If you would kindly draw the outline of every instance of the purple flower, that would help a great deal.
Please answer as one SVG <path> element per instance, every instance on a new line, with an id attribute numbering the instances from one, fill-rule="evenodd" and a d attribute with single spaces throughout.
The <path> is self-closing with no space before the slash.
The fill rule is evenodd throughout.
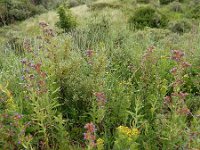
<path id="1" fill-rule="evenodd" d="M 102 92 L 96 92 L 95 95 L 97 99 L 98 103 L 100 106 L 104 106 L 105 105 L 107 100 L 106 101 L 106 97 L 104 93 Z"/>
<path id="2" fill-rule="evenodd" d="M 179 61 L 180 61 L 185 54 L 183 54 L 185 53 L 179 50 L 172 50 L 171 52 L 172 54 L 172 58 L 171 56 L 172 60 Z"/>
<path id="3" fill-rule="evenodd" d="M 24 57 L 21 61 L 22 64 L 26 64 L 27 63 L 27 59 L 25 58 Z"/>

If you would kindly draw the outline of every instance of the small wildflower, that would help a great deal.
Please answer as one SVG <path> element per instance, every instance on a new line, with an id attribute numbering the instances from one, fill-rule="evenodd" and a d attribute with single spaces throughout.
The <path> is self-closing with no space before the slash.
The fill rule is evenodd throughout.
<path id="1" fill-rule="evenodd" d="M 84 133 L 84 139 L 88 141 L 89 143 L 89 147 L 93 148 L 96 147 L 96 143 L 95 142 L 96 138 L 95 133 L 96 129 L 94 124 L 91 122 L 92 123 L 88 123 L 83 127 L 88 130 Z"/>
<path id="2" fill-rule="evenodd" d="M 129 137 L 135 136 L 139 135 L 139 132 L 137 128 L 135 128 L 131 129 L 125 126 L 119 126 L 117 129 L 119 133 L 121 133 L 128 136 Z"/>
<path id="3" fill-rule="evenodd" d="M 133 128 L 132 131 L 132 135 L 136 135 L 136 136 L 140 134 L 139 130 L 137 128 Z"/>
<path id="4" fill-rule="evenodd" d="M 177 112 L 181 115 L 189 115 L 191 113 L 190 110 L 186 107 L 181 109 Z"/>
<path id="5" fill-rule="evenodd" d="M 186 96 L 188 96 L 188 93 L 185 93 L 181 92 L 180 91 L 179 96 L 181 99 L 185 99 Z"/>
<path id="6" fill-rule="evenodd" d="M 45 78 L 47 75 L 45 72 L 41 72 L 41 77 Z"/>
<path id="7" fill-rule="evenodd" d="M 182 65 L 183 68 L 187 68 L 191 66 L 192 65 L 187 62 L 183 62 Z"/>
<path id="8" fill-rule="evenodd" d="M 179 61 L 181 60 L 184 55 L 184 53 L 182 51 L 178 50 L 174 50 L 170 51 L 172 52 L 172 58 L 171 56 L 172 60 Z"/>
<path id="9" fill-rule="evenodd" d="M 41 71 L 41 63 L 38 63 L 34 65 L 34 68 L 40 75 Z"/>
<path id="10" fill-rule="evenodd" d="M 166 96 L 164 99 L 164 104 L 168 104 L 171 103 L 172 100 L 170 96 Z"/>
<path id="11" fill-rule="evenodd" d="M 94 55 L 94 51 L 89 49 L 89 50 L 86 51 L 86 56 L 90 58 Z"/>
<path id="12" fill-rule="evenodd" d="M 21 115 L 17 113 L 16 115 L 15 113 L 14 120 L 18 120 L 22 118 L 24 116 L 22 115 Z"/>
<path id="13" fill-rule="evenodd" d="M 129 64 L 128 67 L 129 70 L 132 71 L 134 70 L 135 66 L 133 64 Z"/>
<path id="14" fill-rule="evenodd" d="M 93 133 L 96 131 L 95 126 L 93 123 L 88 123 L 83 127 L 86 129 L 90 132 Z"/>
<path id="15" fill-rule="evenodd" d="M 172 74 L 176 74 L 177 72 L 177 67 L 175 67 L 170 70 L 170 71 Z"/>
<path id="16" fill-rule="evenodd" d="M 23 64 L 26 64 L 27 62 L 27 58 L 26 60 L 25 58 L 21 60 L 22 65 Z"/>
<path id="17" fill-rule="evenodd" d="M 147 51 L 152 53 L 155 48 L 154 46 L 151 46 L 147 48 Z"/>
<path id="18" fill-rule="evenodd" d="M 25 76 L 21 76 L 21 80 L 25 81 L 23 80 L 25 80 Z"/>
<path id="19" fill-rule="evenodd" d="M 107 100 L 106 101 L 106 97 L 104 93 L 102 92 L 96 92 L 95 95 L 97 99 L 98 103 L 100 106 L 104 106 Z"/>
<path id="20" fill-rule="evenodd" d="M 55 35 L 54 30 L 49 28 L 50 29 L 44 29 L 43 32 L 46 36 L 49 36 L 54 37 Z"/>
<path id="21" fill-rule="evenodd" d="M 49 23 L 44 22 L 39 22 L 39 26 L 43 28 L 50 26 L 47 24 Z"/>
<path id="22" fill-rule="evenodd" d="M 99 150 L 103 150 L 104 148 L 104 140 L 100 138 L 98 138 L 97 141 L 96 146 L 97 144 L 97 149 Z"/>
<path id="23" fill-rule="evenodd" d="M 32 74 L 30 74 L 29 77 L 30 79 L 34 79 L 34 75 Z"/>

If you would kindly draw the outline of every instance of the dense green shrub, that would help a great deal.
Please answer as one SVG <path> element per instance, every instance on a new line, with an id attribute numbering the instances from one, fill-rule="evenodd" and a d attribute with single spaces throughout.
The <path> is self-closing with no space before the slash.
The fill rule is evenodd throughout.
<path id="1" fill-rule="evenodd" d="M 191 18 L 197 19 L 200 18 L 200 5 L 196 5 L 198 6 L 194 6 L 193 9 L 192 7 L 189 14 Z"/>
<path id="2" fill-rule="evenodd" d="M 138 3 L 149 3 L 151 1 L 149 0 L 137 0 Z"/>
<path id="3" fill-rule="evenodd" d="M 98 3 L 93 3 L 89 5 L 88 5 L 91 10 L 101 10 L 107 7 L 108 8 L 114 8 L 112 9 L 116 8 L 120 8 L 122 6 L 114 3 L 100 2 Z"/>
<path id="4" fill-rule="evenodd" d="M 70 0 L 69 3 L 69 7 L 74 7 L 79 5 L 79 2 L 76 0 Z"/>
<path id="5" fill-rule="evenodd" d="M 168 21 L 167 17 L 155 9 L 151 7 L 142 7 L 138 9 L 137 9 L 135 13 L 132 17 L 129 18 L 129 22 L 130 24 L 135 26 L 137 28 L 142 28 L 147 27 L 158 28 L 165 27 L 167 25 Z"/>
<path id="6" fill-rule="evenodd" d="M 36 6 L 29 1 L 28 0 L 20 1 L 11 0 L 7 1 L 5 0 L 1 0 L 0 3 L 0 26 L 5 25 L 7 25 L 16 21 L 20 21 L 35 15 L 38 14 L 42 13 L 46 10 L 45 9 L 44 7 L 40 5 Z"/>
<path id="7" fill-rule="evenodd" d="M 170 27 L 169 27 L 172 32 L 178 33 L 182 33 L 189 32 L 191 30 L 192 26 L 190 22 L 186 20 L 179 20 L 181 21 L 177 21 L 170 24 Z"/>
<path id="8" fill-rule="evenodd" d="M 160 4 L 168 4 L 174 1 L 183 2 L 185 0 L 160 0 Z"/>
<path id="9" fill-rule="evenodd" d="M 182 4 L 180 2 L 174 1 L 176 2 L 172 2 L 170 5 L 170 10 L 176 12 L 182 12 L 183 11 Z"/>
<path id="10" fill-rule="evenodd" d="M 58 13 L 59 17 L 59 21 L 57 22 L 57 26 L 64 30 L 65 32 L 70 31 L 70 30 L 75 28 L 77 25 L 77 23 L 75 19 L 72 15 L 70 10 L 69 9 L 65 9 L 62 5 L 60 8 L 59 6 Z"/>
<path id="11" fill-rule="evenodd" d="M 160 0 L 160 4 L 169 4 L 171 2 L 175 0 Z"/>

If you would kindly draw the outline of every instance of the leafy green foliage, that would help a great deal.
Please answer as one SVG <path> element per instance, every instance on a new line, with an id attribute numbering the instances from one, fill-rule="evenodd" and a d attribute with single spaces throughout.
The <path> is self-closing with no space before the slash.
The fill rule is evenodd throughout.
<path id="1" fill-rule="evenodd" d="M 196 5 L 198 6 L 195 6 L 191 9 L 189 14 L 191 15 L 189 16 L 195 19 L 199 19 L 200 17 L 200 5 Z"/>
<path id="2" fill-rule="evenodd" d="M 155 9 L 151 7 L 142 7 L 138 9 L 137 9 L 133 16 L 129 18 L 129 23 L 137 28 L 140 28 L 141 29 L 145 27 L 160 28 L 165 27 L 167 25 L 168 21 L 167 17 Z"/>
<path id="3" fill-rule="evenodd" d="M 182 4 L 180 2 L 174 1 L 176 2 L 172 2 L 170 5 L 170 9 L 175 12 L 183 12 Z"/>
<path id="4" fill-rule="evenodd" d="M 45 8 L 41 6 L 37 6 L 33 5 L 30 1 L 26 0 L 25 1 L 5 0 L 1 0 L 0 3 L 0 9 L 1 7 L 0 16 L 0 26 L 5 25 L 12 23 L 14 23 L 16 21 L 20 21 L 40 13 L 45 12 Z"/>
<path id="5" fill-rule="evenodd" d="M 142 3 L 149 3 L 151 1 L 149 0 L 137 0 L 137 2 Z"/>
<path id="6" fill-rule="evenodd" d="M 59 21 L 57 22 L 57 26 L 64 30 L 65 32 L 69 31 L 73 29 L 77 26 L 77 23 L 75 19 L 72 15 L 69 9 L 65 9 L 62 5 L 60 8 L 59 6 L 58 13 L 59 17 Z"/>
<path id="7" fill-rule="evenodd" d="M 177 1 L 175 0 L 160 0 L 160 4 L 165 4 L 163 5 L 168 4 L 172 2 Z M 178 0 L 178 2 L 183 2 L 185 0 Z"/>
<path id="8" fill-rule="evenodd" d="M 172 32 L 181 33 L 189 32 L 190 31 L 192 27 L 191 23 L 187 20 L 181 20 L 179 21 L 178 21 L 171 23 L 169 27 Z"/>

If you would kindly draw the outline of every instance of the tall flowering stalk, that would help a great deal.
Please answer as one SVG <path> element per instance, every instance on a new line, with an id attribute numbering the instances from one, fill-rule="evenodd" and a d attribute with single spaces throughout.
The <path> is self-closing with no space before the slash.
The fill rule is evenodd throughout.
<path id="1" fill-rule="evenodd" d="M 182 115 L 186 115 L 190 114 L 190 110 L 187 107 L 185 103 L 185 99 L 188 94 L 181 91 L 181 87 L 183 86 L 184 82 L 183 78 L 185 70 L 192 65 L 187 62 L 186 62 L 184 58 L 185 54 L 185 53 L 179 50 L 172 50 L 171 53 L 171 59 L 175 61 L 176 62 L 176 66 L 170 70 L 170 71 L 174 78 L 174 82 L 171 85 L 173 89 L 173 93 L 170 95 L 165 97 L 164 99 L 164 103 L 167 104 L 171 104 L 175 107 L 176 106 L 175 110 L 176 110 L 177 113 Z"/>
<path id="2" fill-rule="evenodd" d="M 46 81 L 45 83 L 46 78 L 46 74 L 43 70 L 42 72 L 41 65 L 43 64 L 39 63 L 36 63 L 29 61 L 25 59 L 24 59 L 21 61 L 23 66 L 22 74 L 23 73 L 22 79 L 24 82 L 24 86 L 28 91 L 32 92 L 36 92 L 37 95 L 40 95 L 47 92 L 46 85 Z"/>
<path id="3" fill-rule="evenodd" d="M 90 150 L 96 147 L 96 136 L 95 135 L 96 129 L 95 125 L 91 122 L 92 123 L 88 123 L 83 127 L 87 130 L 86 131 L 84 134 L 84 139 L 88 142 L 87 146 L 88 144 L 88 149 Z"/>
<path id="4" fill-rule="evenodd" d="M 117 127 L 117 135 L 114 146 L 114 149 L 120 150 L 123 149 L 132 149 L 136 150 L 138 149 L 138 145 L 136 141 L 139 136 L 140 133 L 138 129 L 136 128 L 130 128 L 126 126 L 121 126 Z"/>
<path id="5" fill-rule="evenodd" d="M 104 107 L 107 101 L 106 96 L 103 92 L 97 92 L 93 94 L 96 96 L 98 105 L 100 107 Z"/>
<path id="6" fill-rule="evenodd" d="M 24 123 L 24 115 L 18 113 L 19 109 L 17 104 L 15 102 L 11 93 L 7 88 L 8 85 L 7 84 L 4 88 L 0 83 L 0 99 L 3 99 L 1 108 L 3 108 L 4 109 L 0 110 L 0 131 L 1 135 L 0 139 L 1 143 L 0 146 L 1 148 L 6 149 L 15 149 L 16 145 L 17 145 L 18 148 L 22 148 L 22 147 L 26 148 L 30 146 L 30 143 L 32 139 L 32 137 L 31 135 L 26 133 L 26 130 L 27 128 L 30 124 L 30 122 L 26 123 Z M 3 144 L 5 146 L 1 147 Z"/>

